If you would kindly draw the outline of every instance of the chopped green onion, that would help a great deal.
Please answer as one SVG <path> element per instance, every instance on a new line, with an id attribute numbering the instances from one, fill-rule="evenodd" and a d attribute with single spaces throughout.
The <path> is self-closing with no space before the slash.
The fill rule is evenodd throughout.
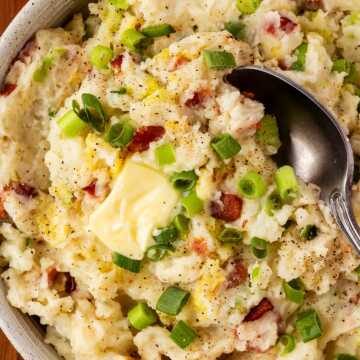
<path id="1" fill-rule="evenodd" d="M 275 211 L 280 210 L 282 207 L 282 202 L 280 196 L 277 192 L 273 192 L 266 198 L 264 206 L 265 211 L 268 216 L 273 216 L 274 212 Z"/>
<path id="2" fill-rule="evenodd" d="M 110 4 L 116 8 L 117 9 L 123 10 L 127 10 L 129 7 L 130 6 L 127 0 L 109 0 Z"/>
<path id="3" fill-rule="evenodd" d="M 171 331 L 170 337 L 179 347 L 183 349 L 187 347 L 189 345 L 197 338 L 197 335 L 195 331 L 184 322 L 184 321 L 180 320 Z"/>
<path id="4" fill-rule="evenodd" d="M 109 62 L 112 60 L 113 56 L 113 50 L 108 47 L 103 46 L 101 45 L 97 45 L 91 50 L 90 55 L 90 63 L 95 67 L 100 70 L 105 69 L 107 69 Z"/>
<path id="5" fill-rule="evenodd" d="M 348 75 L 350 73 L 351 67 L 351 63 L 345 59 L 335 59 L 333 63 L 332 71 L 341 73 L 344 72 Z"/>
<path id="6" fill-rule="evenodd" d="M 113 252 L 112 256 L 114 264 L 122 268 L 134 273 L 139 273 L 141 268 L 141 260 L 135 260 L 127 257 L 116 252 Z"/>
<path id="7" fill-rule="evenodd" d="M 147 43 L 146 39 L 148 38 L 145 35 L 138 31 L 134 28 L 131 28 L 126 30 L 122 33 L 121 40 L 122 44 L 132 51 L 136 52 L 142 49 Z"/>
<path id="8" fill-rule="evenodd" d="M 116 94 L 120 95 L 124 95 L 127 94 L 127 89 L 126 87 L 122 87 L 118 90 L 114 90 L 110 92 Z"/>
<path id="9" fill-rule="evenodd" d="M 239 21 L 231 21 L 226 23 L 225 24 L 225 29 L 230 33 L 238 40 L 244 40 L 245 36 L 245 24 Z"/>
<path id="10" fill-rule="evenodd" d="M 127 122 L 120 122 L 112 125 L 108 131 L 105 136 L 105 140 L 113 146 L 113 147 L 118 148 L 123 148 L 130 143 L 133 137 L 134 132 L 134 128 Z"/>
<path id="11" fill-rule="evenodd" d="M 302 304 L 304 301 L 305 293 L 305 289 L 303 284 L 301 280 L 299 279 L 294 279 L 289 282 L 283 282 L 283 289 L 285 293 L 287 299 L 297 304 Z"/>
<path id="12" fill-rule="evenodd" d="M 359 277 L 360 275 L 360 264 L 354 271 Z"/>
<path id="13" fill-rule="evenodd" d="M 28 237 L 25 239 L 25 243 L 26 247 L 33 247 L 34 243 L 34 239 L 30 237 Z"/>
<path id="14" fill-rule="evenodd" d="M 260 123 L 260 127 L 256 133 L 256 138 L 262 146 L 271 146 L 277 152 L 281 145 L 281 143 L 279 135 L 279 131 L 276 118 L 270 115 L 265 115 Z"/>
<path id="15" fill-rule="evenodd" d="M 157 317 L 156 312 L 152 309 L 145 303 L 139 303 L 129 311 L 127 315 L 128 320 L 131 325 L 136 329 L 140 331 L 153 324 L 157 322 Z"/>
<path id="16" fill-rule="evenodd" d="M 251 199 L 256 199 L 261 197 L 265 194 L 267 186 L 262 176 L 254 171 L 248 171 L 239 181 L 238 186 L 238 190 L 241 195 L 246 198 Z"/>
<path id="17" fill-rule="evenodd" d="M 163 166 L 172 164 L 177 161 L 176 160 L 175 152 L 172 144 L 165 144 L 161 145 L 155 149 L 155 155 L 157 162 L 159 166 Z"/>
<path id="18" fill-rule="evenodd" d="M 260 266 L 255 266 L 252 271 L 251 275 L 251 279 L 256 282 L 261 274 L 261 270 Z"/>
<path id="19" fill-rule="evenodd" d="M 358 360 L 358 358 L 354 356 L 349 354 L 341 353 L 342 354 L 337 354 L 334 358 L 334 360 Z"/>
<path id="20" fill-rule="evenodd" d="M 74 111 L 70 110 L 57 121 L 58 126 L 62 129 L 63 134 L 68 137 L 73 137 L 77 136 L 83 132 L 87 127 L 87 125 L 84 121 L 80 119 Z"/>
<path id="21" fill-rule="evenodd" d="M 177 228 L 173 225 L 171 225 L 169 226 L 158 230 L 159 232 L 157 235 L 153 236 L 155 241 L 159 244 L 169 244 L 177 240 L 178 236 L 178 232 Z"/>
<path id="22" fill-rule="evenodd" d="M 180 234 L 183 235 L 187 233 L 189 229 L 190 219 L 188 219 L 185 215 L 181 214 L 179 214 L 174 218 L 173 223 L 174 225 Z"/>
<path id="23" fill-rule="evenodd" d="M 295 337 L 289 334 L 284 334 L 280 336 L 279 340 L 280 352 L 280 356 L 284 356 L 290 353 L 295 349 L 296 346 Z"/>
<path id="24" fill-rule="evenodd" d="M 287 202 L 291 201 L 298 196 L 299 189 L 298 182 L 294 171 L 292 167 L 287 165 L 278 169 L 275 174 L 275 180 L 278 192 L 283 202 Z"/>
<path id="25" fill-rule="evenodd" d="M 203 210 L 203 201 L 199 198 L 194 190 L 187 193 L 185 193 L 181 199 L 182 204 L 185 209 L 188 216 L 191 217 L 199 213 Z"/>
<path id="26" fill-rule="evenodd" d="M 237 0 L 237 7 L 239 11 L 243 14 L 247 15 L 251 14 L 255 12 L 259 6 L 262 0 Z"/>
<path id="27" fill-rule="evenodd" d="M 318 234 L 318 229 L 316 225 L 310 224 L 312 225 L 307 225 L 301 230 L 300 234 L 301 238 L 305 239 L 306 240 L 311 240 L 315 238 Z"/>
<path id="28" fill-rule="evenodd" d="M 189 292 L 177 287 L 172 286 L 166 289 L 163 293 L 158 300 L 156 307 L 157 310 L 166 314 L 175 316 L 179 314 L 181 310 L 187 303 L 190 296 Z"/>
<path id="29" fill-rule="evenodd" d="M 190 171 L 185 171 L 174 173 L 171 177 L 171 181 L 175 189 L 176 189 L 182 192 L 188 191 L 192 190 L 195 187 L 198 177 L 193 169 Z"/>
<path id="30" fill-rule="evenodd" d="M 40 66 L 35 71 L 33 75 L 33 80 L 37 82 L 43 82 L 46 78 L 50 69 L 53 64 L 53 57 L 48 57 L 50 56 L 46 57 L 45 57 Z"/>
<path id="31" fill-rule="evenodd" d="M 321 322 L 315 310 L 310 309 L 301 313 L 297 316 L 296 327 L 304 343 L 308 342 L 312 340 L 321 336 L 322 334 Z"/>
<path id="32" fill-rule="evenodd" d="M 293 63 L 291 69 L 297 71 L 304 71 L 305 69 L 306 60 L 306 56 L 308 49 L 308 44 L 307 42 L 303 42 L 295 51 L 296 61 Z"/>
<path id="33" fill-rule="evenodd" d="M 230 68 L 232 68 L 236 66 L 236 62 L 234 57 L 233 54 L 226 51 L 215 51 L 205 50 L 203 56 L 204 56 L 204 60 L 206 64 L 209 69 L 220 70 L 224 70 Z"/>
<path id="34" fill-rule="evenodd" d="M 229 134 L 225 133 L 215 138 L 211 141 L 211 146 L 221 159 L 225 160 L 231 158 L 237 154 L 241 149 L 241 147 L 239 143 Z"/>
<path id="35" fill-rule="evenodd" d="M 173 251 L 174 249 L 171 245 L 165 244 L 157 244 L 150 247 L 146 250 L 145 257 L 151 261 L 156 262 L 161 260 L 170 252 L 168 251 Z"/>
<path id="36" fill-rule="evenodd" d="M 268 246 L 268 242 L 265 240 L 257 237 L 253 237 L 251 240 L 251 247 L 253 255 L 257 258 L 262 259 L 266 257 L 267 256 Z"/>
<path id="37" fill-rule="evenodd" d="M 175 30 L 171 25 L 167 24 L 163 24 L 159 25 L 149 26 L 142 29 L 141 32 L 148 37 L 154 38 L 158 37 L 167 36 L 175 32 Z"/>
<path id="38" fill-rule="evenodd" d="M 223 243 L 233 243 L 237 244 L 241 242 L 243 240 L 244 234 L 243 232 L 237 229 L 229 227 L 225 227 L 222 231 L 219 236 L 219 240 Z"/>

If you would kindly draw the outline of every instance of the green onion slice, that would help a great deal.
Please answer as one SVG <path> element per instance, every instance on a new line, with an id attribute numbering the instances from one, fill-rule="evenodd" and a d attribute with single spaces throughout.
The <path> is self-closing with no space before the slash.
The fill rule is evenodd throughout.
<path id="1" fill-rule="evenodd" d="M 251 14 L 255 12 L 259 6 L 262 0 L 237 0 L 237 7 L 239 11 L 243 14 L 247 15 Z"/>
<path id="2" fill-rule="evenodd" d="M 305 289 L 303 284 L 301 280 L 299 279 L 294 279 L 289 282 L 283 282 L 283 289 L 285 293 L 287 299 L 297 304 L 301 305 L 304 301 L 305 293 Z"/>
<path id="3" fill-rule="evenodd" d="M 292 167 L 287 165 L 278 169 L 275 174 L 275 180 L 278 192 L 281 198 L 285 202 L 289 202 L 296 198 L 298 194 L 299 190 L 298 182 L 294 171 Z"/>
<path id="4" fill-rule="evenodd" d="M 280 352 L 280 356 L 284 356 L 290 353 L 295 349 L 296 345 L 295 337 L 289 334 L 284 334 L 280 336 L 279 341 Z"/>
<path id="5" fill-rule="evenodd" d="M 315 310 L 311 309 L 303 312 L 298 315 L 295 324 L 298 331 L 304 343 L 308 342 L 321 336 L 322 334 L 321 322 Z"/>
<path id="6" fill-rule="evenodd" d="M 215 138 L 211 141 L 211 145 L 214 150 L 220 158 L 224 160 L 229 159 L 235 156 L 241 149 L 241 147 L 239 143 L 229 134 L 225 133 Z"/>
<path id="7" fill-rule="evenodd" d="M 267 256 L 268 246 L 268 242 L 265 240 L 257 237 L 253 237 L 251 240 L 251 247 L 253 255 L 257 258 L 262 259 L 266 257 Z"/>
<path id="8" fill-rule="evenodd" d="M 141 268 L 141 260 L 135 260 L 127 257 L 116 252 L 113 252 L 112 256 L 114 264 L 124 269 L 134 273 L 139 273 Z"/>
<path id="9" fill-rule="evenodd" d="M 71 110 L 61 117 L 57 122 L 58 126 L 62 129 L 63 134 L 69 138 L 77 136 L 83 132 L 87 127 L 87 124 L 79 118 L 75 112 Z"/>
<path id="10" fill-rule="evenodd" d="M 234 57 L 233 54 L 225 51 L 215 51 L 205 50 L 204 53 L 204 59 L 205 63 L 209 69 L 218 70 L 224 70 L 230 68 L 232 68 L 236 66 L 236 62 Z"/>
<path id="11" fill-rule="evenodd" d="M 157 162 L 160 166 L 170 165 L 176 162 L 176 157 L 174 148 L 172 144 L 164 144 L 162 145 L 161 145 L 155 149 L 155 155 Z"/>
<path id="12" fill-rule="evenodd" d="M 184 207 L 189 218 L 199 213 L 203 210 L 204 204 L 203 206 L 203 201 L 199 198 L 194 190 L 187 193 L 185 193 L 181 199 L 182 206 Z"/>
<path id="13" fill-rule="evenodd" d="M 135 130 L 134 129 L 128 122 L 124 122 L 124 123 L 119 122 L 112 125 L 107 132 L 104 139 L 114 147 L 117 148 L 123 148 L 127 146 L 131 141 Z"/>
<path id="14" fill-rule="evenodd" d="M 176 189 L 182 192 L 188 191 L 192 190 L 195 187 L 198 177 L 193 169 L 190 171 L 185 171 L 174 173 L 171 177 L 171 181 L 175 189 Z"/>
<path id="15" fill-rule="evenodd" d="M 44 58 L 41 64 L 35 71 L 33 75 L 33 80 L 40 83 L 44 81 L 48 75 L 49 71 L 51 68 L 53 64 L 53 58 L 49 56 L 48 56 Z"/>
<path id="16" fill-rule="evenodd" d="M 259 143 L 264 146 L 269 146 L 274 149 L 275 152 L 277 152 L 281 145 L 278 126 L 277 121 L 275 117 L 270 115 L 265 115 L 260 123 L 260 127 L 256 133 L 256 138 Z"/>
<path id="17" fill-rule="evenodd" d="M 333 61 L 333 64 L 332 71 L 341 73 L 343 72 L 347 74 L 347 76 L 350 72 L 351 68 L 351 63 L 345 59 L 337 59 Z"/>
<path id="18" fill-rule="evenodd" d="M 241 242 L 243 240 L 244 234 L 243 232 L 237 229 L 229 227 L 225 227 L 222 231 L 219 236 L 219 240 L 223 243 L 230 243 L 237 244 Z"/>
<path id="19" fill-rule="evenodd" d="M 360 275 L 360 264 L 354 271 L 359 277 Z"/>
<path id="20" fill-rule="evenodd" d="M 171 245 L 167 244 L 157 244 L 150 247 L 146 250 L 145 257 L 149 260 L 155 262 L 162 260 L 170 251 L 174 251 L 174 249 Z"/>
<path id="21" fill-rule="evenodd" d="M 265 194 L 267 187 L 263 177 L 254 171 L 250 171 L 244 175 L 239 181 L 238 186 L 238 190 L 241 195 L 246 198 L 251 199 L 256 199 L 261 197 Z"/>
<path id="22" fill-rule="evenodd" d="M 89 59 L 91 64 L 96 68 L 100 70 L 105 69 L 109 68 L 108 67 L 109 62 L 112 60 L 113 56 L 113 50 L 108 47 L 100 45 L 97 45 L 91 50 Z"/>
<path id="23" fill-rule="evenodd" d="M 191 327 L 187 325 L 184 321 L 180 320 L 171 331 L 170 337 L 179 347 L 183 349 L 187 347 L 189 345 L 197 338 L 197 334 L 196 333 Z"/>
<path id="24" fill-rule="evenodd" d="M 115 90 L 111 91 L 111 93 L 121 95 L 123 95 L 127 94 L 127 88 L 125 87 L 120 87 L 119 90 Z"/>
<path id="25" fill-rule="evenodd" d="M 177 240 L 179 234 L 177 229 L 173 224 L 169 226 L 158 230 L 159 232 L 158 234 L 154 236 L 154 240 L 159 244 L 169 244 Z"/>
<path id="26" fill-rule="evenodd" d="M 345 77 L 345 82 L 348 83 L 355 85 L 360 85 L 359 82 L 359 73 L 355 64 L 356 63 L 350 63 L 350 68 L 348 76 Z"/>
<path id="27" fill-rule="evenodd" d="M 295 51 L 296 61 L 293 63 L 291 69 L 295 71 L 304 71 L 305 69 L 306 60 L 306 56 L 308 49 L 308 44 L 307 42 L 303 42 Z"/>
<path id="28" fill-rule="evenodd" d="M 174 218 L 173 223 L 174 225 L 180 234 L 183 235 L 187 233 L 189 229 L 190 221 L 190 219 L 186 217 L 186 216 L 182 214 L 179 214 Z"/>
<path id="29" fill-rule="evenodd" d="M 318 230 L 319 230 L 316 225 L 310 224 L 308 225 L 307 225 L 301 230 L 300 235 L 301 238 L 307 240 L 313 240 L 318 234 Z"/>
<path id="30" fill-rule="evenodd" d="M 141 30 L 142 33 L 148 37 L 154 38 L 158 37 L 167 36 L 175 32 L 175 30 L 171 25 L 167 24 L 161 24 L 159 25 L 155 25 L 146 27 Z"/>
<path id="31" fill-rule="evenodd" d="M 245 24 L 239 21 L 232 21 L 225 23 L 225 30 L 226 30 L 230 33 L 238 40 L 244 40 L 245 38 Z"/>
<path id="32" fill-rule="evenodd" d="M 152 40 L 148 38 L 145 35 L 138 31 L 134 28 L 131 28 L 126 30 L 122 33 L 121 40 L 122 44 L 127 47 L 130 51 L 136 52 L 140 51 L 146 48 L 149 44 L 149 40 Z"/>
<path id="33" fill-rule="evenodd" d="M 334 360 L 358 360 L 358 358 L 352 355 L 344 353 L 339 353 L 341 354 L 337 354 L 334 358 Z"/>
<path id="34" fill-rule="evenodd" d="M 179 314 L 181 310 L 186 304 L 189 300 L 190 294 L 189 292 L 180 288 L 172 286 L 166 289 L 162 294 L 158 300 L 156 307 L 157 310 L 166 314 L 175 316 Z"/>
<path id="35" fill-rule="evenodd" d="M 127 10 L 130 6 L 127 0 L 109 0 L 110 4 L 116 8 L 117 9 L 123 10 Z"/>
<path id="36" fill-rule="evenodd" d="M 265 201 L 264 208 L 265 211 L 268 216 L 273 216 L 274 212 L 275 211 L 280 210 L 282 207 L 282 201 L 279 194 L 277 192 L 273 192 L 267 197 Z"/>
<path id="37" fill-rule="evenodd" d="M 128 320 L 131 325 L 136 329 L 140 331 L 151 325 L 152 325 L 157 322 L 157 317 L 156 312 L 152 309 L 145 303 L 139 303 L 129 311 L 127 315 Z"/>

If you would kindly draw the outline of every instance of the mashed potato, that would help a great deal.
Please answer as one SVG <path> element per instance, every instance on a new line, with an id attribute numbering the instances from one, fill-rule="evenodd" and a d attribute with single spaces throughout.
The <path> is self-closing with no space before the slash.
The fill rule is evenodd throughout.
<path id="1" fill-rule="evenodd" d="M 7 76 L 0 98 L 0 262 L 10 304 L 27 314 L 38 316 L 47 329 L 45 340 L 67 360 L 156 360 L 275 359 L 293 360 L 333 360 L 343 353 L 360 360 L 360 261 L 339 230 L 319 196 L 319 189 L 298 179 L 290 166 L 278 169 L 271 157 L 281 145 L 277 121 L 256 99 L 256 94 L 241 92 L 223 81 L 225 75 L 237 66 L 251 64 L 266 66 L 289 76 L 317 97 L 336 117 L 353 144 L 355 155 L 360 156 L 359 102 L 360 98 L 360 11 L 358 0 L 151 0 L 102 0 L 89 5 L 90 14 L 87 20 L 78 15 L 63 29 L 41 30 L 22 51 Z M 360 221 L 360 188 L 356 177 L 353 188 L 354 208 Z"/>

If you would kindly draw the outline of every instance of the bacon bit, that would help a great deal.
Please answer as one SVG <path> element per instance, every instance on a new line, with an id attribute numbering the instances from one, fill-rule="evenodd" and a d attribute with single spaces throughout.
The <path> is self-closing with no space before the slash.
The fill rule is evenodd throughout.
<path id="1" fill-rule="evenodd" d="M 10 184 L 9 184 L 4 187 L 4 191 L 13 191 L 19 195 L 30 198 L 36 197 L 38 194 L 35 188 L 26 184 L 14 181 L 11 181 Z"/>
<path id="2" fill-rule="evenodd" d="M 270 34 L 275 35 L 276 33 L 276 28 L 274 23 L 272 23 L 268 24 L 265 28 L 265 31 L 269 33 Z"/>
<path id="3" fill-rule="evenodd" d="M 87 186 L 82 189 L 82 190 L 86 192 L 90 195 L 94 197 L 96 196 L 96 189 L 97 181 L 95 180 L 92 182 Z"/>
<path id="4" fill-rule="evenodd" d="M 145 126 L 138 129 L 137 130 L 132 141 L 128 147 L 129 152 L 142 152 L 148 150 L 151 142 L 159 140 L 165 133 L 165 129 L 161 126 Z"/>
<path id="5" fill-rule="evenodd" d="M 280 26 L 281 30 L 282 30 L 288 34 L 292 32 L 297 26 L 297 24 L 293 22 L 293 21 L 288 18 L 284 16 L 281 16 L 280 19 Z"/>
<path id="6" fill-rule="evenodd" d="M 183 56 L 176 56 L 170 61 L 168 69 L 171 72 L 175 71 L 182 66 L 188 63 L 189 63 L 190 60 Z"/>
<path id="7" fill-rule="evenodd" d="M 51 288 L 53 287 L 58 277 L 59 273 L 55 267 L 49 267 L 47 270 L 47 277 L 48 287 Z"/>
<path id="8" fill-rule="evenodd" d="M 18 86 L 15 84 L 8 83 L 6 84 L 5 84 L 3 88 L 0 92 L 0 96 L 4 96 L 5 97 L 9 96 L 16 88 Z"/>
<path id="9" fill-rule="evenodd" d="M 228 267 L 230 272 L 228 274 L 226 287 L 227 289 L 231 289 L 236 287 L 244 283 L 247 279 L 248 274 L 247 269 L 244 265 L 242 261 L 240 259 L 236 259 L 234 260 L 229 262 Z"/>
<path id="10" fill-rule="evenodd" d="M 121 70 L 122 65 L 124 57 L 123 55 L 120 55 L 112 61 L 111 62 L 111 66 L 116 69 L 119 70 Z"/>
<path id="11" fill-rule="evenodd" d="M 287 65 L 283 59 L 279 59 L 281 60 L 278 60 L 278 65 L 280 69 L 284 71 L 289 70 L 289 66 Z"/>
<path id="12" fill-rule="evenodd" d="M 27 42 L 19 53 L 16 59 L 14 61 L 19 60 L 24 63 L 26 63 L 27 58 L 31 57 L 36 48 L 36 41 L 33 39 L 32 39 Z"/>
<path id="13" fill-rule="evenodd" d="M 248 322 L 257 320 L 263 316 L 266 313 L 272 310 L 273 310 L 273 306 L 271 302 L 266 298 L 263 298 L 260 303 L 251 309 L 244 319 L 244 322 Z"/>
<path id="14" fill-rule="evenodd" d="M 193 240 L 191 244 L 191 249 L 197 253 L 198 255 L 205 256 L 208 254 L 208 250 L 206 241 L 202 238 L 197 238 Z"/>
<path id="15" fill-rule="evenodd" d="M 215 218 L 226 221 L 227 222 L 231 222 L 236 220 L 240 217 L 242 209 L 242 199 L 237 196 L 238 195 L 228 194 L 222 193 L 221 197 L 220 199 L 221 203 L 217 202 L 211 202 L 210 207 L 211 215 Z"/>
<path id="16" fill-rule="evenodd" d="M 69 272 L 64 272 L 66 273 L 63 273 L 65 277 L 65 292 L 68 294 L 70 294 L 76 290 L 77 286 L 76 282 L 74 277 L 71 276 Z"/>
<path id="17" fill-rule="evenodd" d="M 0 193 L 0 220 L 3 220 L 7 218 L 7 214 L 5 209 L 4 207 L 3 198 Z"/>
<path id="18" fill-rule="evenodd" d="M 185 106 L 186 106 L 190 108 L 193 108 L 197 107 L 202 106 L 206 98 L 210 96 L 210 94 L 209 90 L 203 89 L 199 91 L 198 91 L 193 94 L 193 97 L 187 100 L 186 99 Z"/>
<path id="19" fill-rule="evenodd" d="M 255 94 L 253 92 L 249 91 L 243 91 L 242 94 L 244 96 L 247 98 L 254 100 L 255 98 Z"/>

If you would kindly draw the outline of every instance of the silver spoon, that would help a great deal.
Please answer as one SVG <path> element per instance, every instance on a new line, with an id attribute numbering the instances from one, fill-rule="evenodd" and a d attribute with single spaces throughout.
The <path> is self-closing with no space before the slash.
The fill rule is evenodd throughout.
<path id="1" fill-rule="evenodd" d="M 331 113 L 327 110 L 311 95 L 301 87 L 286 77 L 268 69 L 255 66 L 245 66 L 236 69 L 226 77 L 227 82 L 242 91 L 249 91 L 254 93 L 256 99 L 264 104 L 267 113 L 274 115 L 278 121 L 282 145 L 278 153 L 274 158 L 278 165 L 288 164 L 294 167 L 296 174 L 307 183 L 313 183 L 320 187 L 321 193 L 321 199 L 330 207 L 332 214 L 342 230 L 360 255 L 360 229 L 356 222 L 351 205 L 351 189 L 354 167 L 354 160 L 352 148 L 348 139 Z"/>

